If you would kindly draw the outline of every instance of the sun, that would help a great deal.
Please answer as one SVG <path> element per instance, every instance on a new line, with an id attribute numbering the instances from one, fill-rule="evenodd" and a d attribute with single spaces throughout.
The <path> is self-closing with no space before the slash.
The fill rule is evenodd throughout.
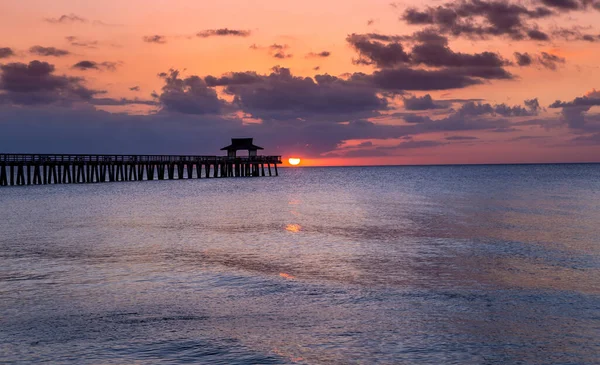
<path id="1" fill-rule="evenodd" d="M 301 160 L 300 158 L 289 158 L 288 161 L 290 165 L 295 166 L 300 164 Z"/>

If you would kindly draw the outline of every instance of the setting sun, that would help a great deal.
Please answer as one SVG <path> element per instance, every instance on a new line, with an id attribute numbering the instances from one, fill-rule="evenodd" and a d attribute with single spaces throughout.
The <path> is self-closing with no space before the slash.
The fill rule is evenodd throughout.
<path id="1" fill-rule="evenodd" d="M 300 158 L 289 158 L 288 160 L 289 164 L 295 166 L 300 164 L 301 160 Z"/>

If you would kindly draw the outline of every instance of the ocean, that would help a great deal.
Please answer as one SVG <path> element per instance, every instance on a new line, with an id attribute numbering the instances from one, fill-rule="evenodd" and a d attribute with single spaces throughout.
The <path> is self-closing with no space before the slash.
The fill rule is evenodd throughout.
<path id="1" fill-rule="evenodd" d="M 52 363 L 64 364 L 600 364 L 600 164 L 572 165 L 531 165 L 281 168 L 279 177 L 184 180 L 0 188 L 0 364 Z"/>

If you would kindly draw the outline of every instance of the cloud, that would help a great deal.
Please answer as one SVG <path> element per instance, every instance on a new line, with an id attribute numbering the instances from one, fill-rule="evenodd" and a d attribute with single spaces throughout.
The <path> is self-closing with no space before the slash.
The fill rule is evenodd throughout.
<path id="1" fill-rule="evenodd" d="M 477 116 L 487 114 L 496 115 L 500 115 L 504 117 L 517 117 L 534 116 L 538 114 L 540 110 L 539 103 L 537 99 L 525 100 L 525 107 L 517 105 L 513 106 L 509 106 L 503 103 L 494 105 L 488 103 L 472 102 L 468 102 L 462 105 L 460 109 L 459 108 L 456 115 L 465 116 Z"/>
<path id="2" fill-rule="evenodd" d="M 99 43 L 98 41 L 84 41 L 75 36 L 68 36 L 64 38 L 68 41 L 71 46 L 87 48 L 97 48 L 97 47 Z"/>
<path id="3" fill-rule="evenodd" d="M 207 76 L 204 79 L 208 87 L 223 86 L 244 85 L 261 82 L 263 79 L 263 77 L 255 72 L 234 72 L 223 75 L 221 77 Z"/>
<path id="4" fill-rule="evenodd" d="M 455 36 L 466 36 L 472 38 L 483 38 L 491 36 L 507 36 L 516 40 L 524 39 L 527 32 L 534 29 L 528 25 L 528 20 L 545 18 L 554 15 L 553 11 L 546 7 L 540 7 L 530 8 L 523 5 L 500 0 L 465 0 L 446 3 L 435 7 L 429 6 L 422 10 L 412 7 L 405 10 L 402 16 L 402 20 L 409 24 L 433 26 L 439 33 Z M 533 36 L 540 35 L 534 32 Z"/>
<path id="5" fill-rule="evenodd" d="M 444 144 L 444 143 L 440 141 L 428 140 L 408 140 L 410 141 L 402 142 L 396 146 L 388 147 L 390 149 L 405 149 L 426 148 L 440 146 Z"/>
<path id="6" fill-rule="evenodd" d="M 449 48 L 447 39 L 443 37 L 436 37 L 435 39 L 429 40 L 425 40 L 421 43 L 413 47 L 410 58 L 414 64 L 424 64 L 428 66 L 439 67 L 483 67 L 498 68 L 507 64 L 506 60 L 496 53 L 489 52 L 485 52 L 473 54 L 467 54 L 453 51 Z"/>
<path id="7" fill-rule="evenodd" d="M 160 106 L 159 102 L 152 100 L 146 100 L 135 98 L 136 99 L 119 98 L 121 99 L 107 98 L 94 98 L 89 101 L 91 105 L 104 106 L 114 106 L 135 105 L 139 105 Z"/>
<path id="8" fill-rule="evenodd" d="M 45 21 L 49 23 L 56 24 L 60 24 L 81 23 L 86 23 L 89 21 L 88 20 L 72 13 L 67 15 L 63 15 L 58 18 L 46 18 Z"/>
<path id="9" fill-rule="evenodd" d="M 556 70 L 559 64 L 563 64 L 566 62 L 565 58 L 560 57 L 556 55 L 545 52 L 542 52 L 538 55 L 531 55 L 528 53 L 523 53 L 515 52 L 514 55 L 518 65 L 522 67 L 534 65 L 539 65 L 550 70 Z"/>
<path id="10" fill-rule="evenodd" d="M 60 103 L 69 105 L 77 101 L 89 101 L 95 95 L 103 93 L 102 91 L 92 90 L 84 86 L 84 79 L 76 77 L 54 75 L 55 67 L 48 62 L 32 61 L 28 64 L 22 63 L 11 63 L 0 66 L 0 88 L 3 92 L 0 96 L 0 101 L 11 104 L 24 105 Z"/>
<path id="11" fill-rule="evenodd" d="M 600 133 L 596 133 L 591 135 L 579 136 L 574 138 L 570 141 L 572 144 L 579 145 L 600 145 Z"/>
<path id="12" fill-rule="evenodd" d="M 45 47 L 37 45 L 32 47 L 29 50 L 30 53 L 41 56 L 50 56 L 59 57 L 66 56 L 70 54 L 70 52 L 66 50 L 60 49 L 53 47 Z"/>
<path id="13" fill-rule="evenodd" d="M 440 103 L 434 102 L 432 97 L 428 93 L 422 97 L 417 97 L 415 96 L 403 99 L 405 110 L 424 110 L 439 109 L 444 108 L 447 106 Z"/>
<path id="14" fill-rule="evenodd" d="M 537 29 L 531 29 L 527 31 L 527 35 L 528 35 L 530 39 L 540 41 L 546 41 L 550 40 L 550 37 L 545 33 Z"/>
<path id="15" fill-rule="evenodd" d="M 255 44 L 252 44 L 249 48 L 253 50 L 264 50 L 266 49 L 268 53 L 271 57 L 279 59 L 283 59 L 292 58 L 294 55 L 284 52 L 291 47 L 286 44 L 273 44 L 267 47 L 262 47 Z"/>
<path id="16" fill-rule="evenodd" d="M 351 77 L 355 80 L 360 80 L 371 83 L 378 88 L 390 91 L 404 91 L 402 90 L 421 91 L 444 90 L 463 88 L 474 85 L 483 83 L 475 74 L 483 70 L 455 69 L 425 70 L 421 69 L 401 68 L 397 69 L 384 69 L 375 71 L 372 75 L 356 74 Z"/>
<path id="17" fill-rule="evenodd" d="M 369 65 L 373 64 L 380 68 L 386 68 L 401 65 L 409 62 L 410 58 L 400 43 L 393 43 L 385 44 L 379 41 L 373 41 L 369 36 L 357 34 L 352 34 L 347 37 L 347 40 L 350 44 L 359 54 L 359 58 L 353 61 L 357 64 L 364 64 Z"/>
<path id="18" fill-rule="evenodd" d="M 561 11 L 579 10 L 586 7 L 589 2 L 585 0 L 581 1 L 575 0 L 540 0 L 543 4 L 549 7 L 555 8 Z"/>
<path id="19" fill-rule="evenodd" d="M 586 118 L 588 111 L 594 106 L 600 106 L 600 91 L 593 90 L 580 97 L 576 97 L 574 100 L 567 102 L 557 100 L 548 107 L 553 108 L 562 108 L 561 115 L 562 120 L 571 128 L 580 129 L 584 129 L 587 127 Z"/>
<path id="20" fill-rule="evenodd" d="M 162 35 L 153 35 L 151 36 L 144 36 L 143 39 L 144 42 L 148 43 L 165 44 L 166 42 L 166 37 Z"/>
<path id="21" fill-rule="evenodd" d="M 196 34 L 197 37 L 205 38 L 209 37 L 218 36 L 226 36 L 243 37 L 247 37 L 251 35 L 251 31 L 247 30 L 239 30 L 224 28 L 219 29 L 210 29 L 201 31 Z"/>
<path id="22" fill-rule="evenodd" d="M 118 63 L 112 62 L 103 62 L 99 63 L 94 61 L 84 60 L 73 65 L 72 68 L 84 71 L 89 70 L 102 70 L 115 71 Z"/>
<path id="23" fill-rule="evenodd" d="M 478 138 L 473 136 L 460 136 L 456 135 L 458 136 L 450 136 L 445 138 L 446 140 L 453 141 L 463 141 L 474 140 L 478 140 Z"/>
<path id="24" fill-rule="evenodd" d="M 316 120 L 345 120 L 351 115 L 356 118 L 375 115 L 377 110 L 383 110 L 387 108 L 387 100 L 377 95 L 377 90 L 370 84 L 358 81 L 345 80 L 329 75 L 318 75 L 313 78 L 296 76 L 292 75 L 289 69 L 281 67 L 275 67 L 269 75 L 257 75 L 256 73 L 232 74 L 219 78 L 210 76 L 205 79 L 212 85 L 227 85 L 225 91 L 235 97 L 234 102 L 236 106 L 255 117 L 267 120 L 287 120 L 312 118 Z"/>
<path id="25" fill-rule="evenodd" d="M 0 49 L 0 59 L 5 58 L 7 58 L 15 55 L 14 51 L 11 48 L 7 47 L 3 47 L 1 48 Z"/>
<path id="26" fill-rule="evenodd" d="M 273 58 L 281 59 L 292 58 L 293 56 L 292 54 L 288 54 L 284 51 L 290 47 L 286 44 L 283 45 L 279 44 L 273 44 L 268 47 L 269 48 L 269 52 Z"/>
<path id="27" fill-rule="evenodd" d="M 545 52 L 541 52 L 541 54 L 538 58 L 539 63 L 544 67 L 551 70 L 556 70 L 559 63 L 560 64 L 564 64 L 565 62 L 565 58 L 560 57 L 556 55 Z"/>
<path id="28" fill-rule="evenodd" d="M 210 88 L 204 80 L 197 76 L 190 76 L 186 78 L 181 78 L 178 70 L 171 69 L 168 73 L 163 73 L 158 75 L 166 82 L 158 96 L 158 100 L 164 111 L 175 112 L 185 114 L 201 115 L 210 114 L 218 114 L 225 108 L 226 102 L 220 99 L 214 89 Z"/>
<path id="29" fill-rule="evenodd" d="M 306 57 L 309 58 L 326 58 L 330 56 L 331 54 L 331 52 L 327 51 L 323 51 L 316 53 L 312 52 L 308 53 Z"/>
<path id="30" fill-rule="evenodd" d="M 533 60 L 531 56 L 527 53 L 523 53 L 515 52 L 514 55 L 519 66 L 530 66 L 533 62 Z"/>
<path id="31" fill-rule="evenodd" d="M 470 84 L 476 84 L 476 80 L 469 80 L 469 77 L 488 79 L 511 79 L 515 77 L 502 67 L 511 63 L 492 51 L 473 54 L 468 54 L 452 51 L 448 46 L 448 39 L 430 31 L 416 32 L 410 39 L 418 43 L 408 53 L 395 36 L 387 36 L 376 34 L 353 34 L 347 37 L 347 41 L 359 52 L 359 58 L 354 60 L 354 64 L 374 65 L 378 68 L 385 69 L 407 69 L 411 66 L 421 65 L 439 68 L 456 68 L 454 72 L 463 76 L 462 80 Z M 428 72 L 425 70 L 411 69 L 415 72 Z M 383 41 L 374 41 L 374 36 Z M 436 71 L 443 73 L 444 69 Z"/>
<path id="32" fill-rule="evenodd" d="M 587 107 L 588 106 L 600 106 L 600 91 L 594 90 L 587 92 L 583 97 L 577 97 L 573 100 L 569 102 L 564 102 L 557 100 L 548 107 L 553 108 L 578 107 L 583 106 Z"/>

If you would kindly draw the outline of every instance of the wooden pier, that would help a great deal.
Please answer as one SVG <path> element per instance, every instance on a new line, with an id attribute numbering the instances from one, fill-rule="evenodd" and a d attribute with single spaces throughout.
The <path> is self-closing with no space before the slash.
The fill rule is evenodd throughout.
<path id="1" fill-rule="evenodd" d="M 185 156 L 163 155 L 91 155 L 69 154 L 0 154 L 0 186 L 12 186 L 56 184 L 98 183 L 105 182 L 205 178 L 278 176 L 277 164 L 281 164 L 281 156 L 261 156 L 251 155 L 247 157 L 227 156 Z"/>

